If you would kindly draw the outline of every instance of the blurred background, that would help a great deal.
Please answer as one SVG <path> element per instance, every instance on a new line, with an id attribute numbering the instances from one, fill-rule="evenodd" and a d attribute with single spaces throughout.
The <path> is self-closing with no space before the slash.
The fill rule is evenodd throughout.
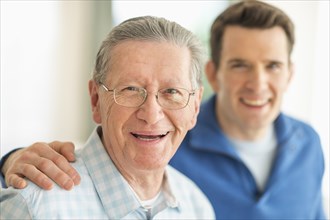
<path id="1" fill-rule="evenodd" d="M 54 140 L 71 141 L 80 146 L 84 143 L 95 125 L 92 121 L 87 87 L 87 83 L 91 75 L 96 54 L 102 40 L 113 26 L 131 17 L 143 15 L 152 15 L 164 17 L 177 22 L 197 34 L 208 49 L 209 30 L 213 21 L 220 12 L 234 1 L 227 0 L 211 1 L 187 1 L 92 1 L 17 1 L 1 0 L 1 139 L 1 156 L 14 148 L 27 146 L 37 141 L 49 142 Z M 279 7 L 291 17 L 296 27 L 296 44 L 293 53 L 293 60 L 296 66 L 294 78 L 283 103 L 283 111 L 296 117 L 310 124 L 319 132 L 323 146 L 326 163 L 326 170 L 323 187 L 325 198 L 329 202 L 329 1 L 307 1 L 266 1 Z M 211 94 L 210 88 L 204 78 L 206 90 L 205 99 Z"/>

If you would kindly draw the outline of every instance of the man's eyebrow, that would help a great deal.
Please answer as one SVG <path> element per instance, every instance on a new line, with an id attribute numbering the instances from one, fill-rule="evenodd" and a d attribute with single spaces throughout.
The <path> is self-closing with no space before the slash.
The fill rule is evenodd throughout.
<path id="1" fill-rule="evenodd" d="M 278 66 L 284 66 L 285 64 L 285 62 L 280 60 L 276 60 L 270 59 L 269 60 L 265 60 L 264 62 L 266 65 L 273 64 L 277 65 Z"/>
<path id="2" fill-rule="evenodd" d="M 238 58 L 235 58 L 228 60 L 227 63 L 246 63 L 250 61 L 244 59 Z M 280 60 L 271 59 L 268 59 L 263 61 L 265 63 L 272 63 L 282 65 L 284 64 L 284 61 Z"/>
<path id="3" fill-rule="evenodd" d="M 234 59 L 230 59 L 226 62 L 229 64 L 234 63 L 243 63 L 248 62 L 246 60 L 238 58 L 232 58 Z"/>
<path id="4" fill-rule="evenodd" d="M 266 62 L 270 63 L 281 64 L 281 66 L 284 62 L 280 60 L 266 60 Z"/>

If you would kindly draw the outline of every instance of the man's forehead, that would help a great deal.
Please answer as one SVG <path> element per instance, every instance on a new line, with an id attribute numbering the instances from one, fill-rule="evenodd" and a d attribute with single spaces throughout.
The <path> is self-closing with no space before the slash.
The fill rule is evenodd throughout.
<path id="1" fill-rule="evenodd" d="M 160 81 L 164 84 L 169 85 L 187 85 L 186 81 L 190 83 L 190 54 L 188 49 L 178 47 L 172 44 L 165 42 L 160 42 L 128 41 L 116 46 L 110 56 L 109 69 L 107 78 L 113 83 L 124 84 L 130 84 L 132 83 L 140 85 L 152 84 L 152 81 Z"/>
<path id="2" fill-rule="evenodd" d="M 275 60 L 287 60 L 289 53 L 288 48 L 288 44 L 285 33 L 282 28 L 278 27 L 267 29 L 261 29 L 245 28 L 237 26 L 232 26 L 227 29 L 224 36 L 221 54 L 221 58 L 234 59 L 243 59 L 248 57 L 253 58 L 261 57 L 262 59 Z"/>

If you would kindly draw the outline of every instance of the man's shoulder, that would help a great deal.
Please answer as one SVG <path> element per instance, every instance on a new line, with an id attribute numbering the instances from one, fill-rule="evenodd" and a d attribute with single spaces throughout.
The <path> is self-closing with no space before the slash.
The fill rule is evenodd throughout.
<path id="1" fill-rule="evenodd" d="M 285 115 L 281 114 L 275 122 L 275 127 L 279 144 L 285 146 L 291 146 L 290 148 L 296 149 L 300 152 L 305 152 L 301 155 L 305 155 L 311 157 L 311 155 L 318 155 L 319 158 L 322 154 L 322 149 L 320 137 L 314 128 L 308 123 L 300 119 Z"/>
<path id="2" fill-rule="evenodd" d="M 211 203 L 202 191 L 194 182 L 179 171 L 169 165 L 168 165 L 166 170 L 168 175 L 168 180 L 175 196 L 180 202 L 182 209 L 197 212 L 199 216 L 203 219 L 207 218 L 208 219 L 214 219 L 214 212 Z"/>
<path id="3" fill-rule="evenodd" d="M 27 186 L 23 189 L 14 189 L 11 187 L 7 189 L 1 189 L 1 203 L 8 204 L 8 205 L 15 204 L 21 204 L 28 208 L 29 212 L 33 215 L 47 216 L 47 209 L 50 214 L 50 210 L 55 211 L 64 209 L 70 206 L 79 206 L 79 201 L 84 201 L 86 193 L 86 188 L 90 195 L 95 197 L 91 189 L 94 189 L 93 184 L 82 159 L 78 156 L 76 156 L 76 160 L 72 165 L 77 171 L 80 175 L 82 180 L 80 184 L 76 186 L 72 189 L 68 191 L 63 189 L 54 182 L 52 190 L 44 190 L 34 183 L 28 180 L 27 181 Z"/>
<path id="4" fill-rule="evenodd" d="M 62 193 L 66 194 L 64 193 L 70 192 L 63 189 L 54 182 L 53 183 L 53 188 L 50 190 L 44 190 L 30 180 L 26 179 L 27 183 L 27 186 L 23 189 L 18 189 L 8 188 L 8 189 L 11 193 L 12 194 L 19 194 L 28 202 L 41 195 L 46 194 L 50 196 L 56 195 L 58 196 Z M 85 166 L 84 163 L 79 156 L 77 158 L 76 156 L 76 161 L 70 164 L 77 170 L 77 171 L 82 177 L 83 175 L 82 179 L 86 179 L 89 178 L 85 175 L 88 174 Z M 75 188 L 79 188 L 79 184 L 78 186 L 74 187 Z"/>
<path id="5" fill-rule="evenodd" d="M 188 191 L 194 192 L 198 192 L 198 194 L 202 192 L 200 190 L 199 188 L 192 180 L 176 169 L 170 165 L 168 165 L 166 170 L 167 172 L 168 178 L 172 188 L 177 188 L 173 190 L 178 190 L 182 193 L 184 192 L 191 193 Z"/>
<path id="6" fill-rule="evenodd" d="M 183 181 L 184 182 L 191 182 L 191 180 L 179 171 L 170 165 L 169 164 L 166 168 L 167 174 L 171 179 L 174 179 L 179 182 Z"/>
<path id="7" fill-rule="evenodd" d="M 297 131 L 301 136 L 310 137 L 318 137 L 318 133 L 316 131 L 312 126 L 312 125 L 305 121 L 292 116 L 287 115 L 282 113 L 275 122 L 275 126 L 276 124 L 282 131 L 285 126 L 285 129 L 289 128 L 289 132 L 291 133 Z"/>
<path id="8" fill-rule="evenodd" d="M 302 119 L 295 117 L 291 115 L 289 115 L 285 113 L 281 113 L 279 116 L 279 119 L 283 120 L 287 123 L 297 125 L 295 126 L 311 127 L 311 125 Z"/>

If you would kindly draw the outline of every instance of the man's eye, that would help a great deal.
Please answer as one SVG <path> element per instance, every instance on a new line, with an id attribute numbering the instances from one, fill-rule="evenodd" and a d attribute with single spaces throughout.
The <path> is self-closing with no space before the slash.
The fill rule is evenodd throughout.
<path id="1" fill-rule="evenodd" d="M 231 68 L 234 69 L 244 69 L 248 68 L 248 65 L 243 63 L 235 63 L 231 65 Z"/>
<path id="2" fill-rule="evenodd" d="M 268 65 L 267 68 L 268 69 L 273 72 L 277 72 L 281 70 L 281 65 L 278 63 L 272 63 Z"/>
<path id="3" fill-rule="evenodd" d="M 140 88 L 132 86 L 128 86 L 121 89 L 123 91 L 139 91 L 140 89 Z"/>
<path id="4" fill-rule="evenodd" d="M 166 88 L 163 92 L 164 94 L 168 94 L 175 95 L 173 94 L 178 94 L 181 92 L 177 89 L 173 88 L 169 88 L 167 90 Z"/>
<path id="5" fill-rule="evenodd" d="M 279 64 L 273 63 L 268 66 L 268 67 L 272 69 L 277 68 L 279 68 Z"/>

